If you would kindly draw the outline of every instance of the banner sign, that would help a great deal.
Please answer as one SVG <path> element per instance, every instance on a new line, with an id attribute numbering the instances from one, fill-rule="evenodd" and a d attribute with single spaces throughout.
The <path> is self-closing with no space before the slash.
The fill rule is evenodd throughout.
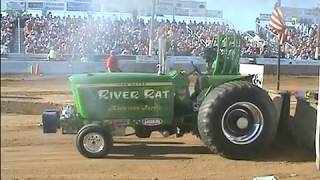
<path id="1" fill-rule="evenodd" d="M 262 88 L 263 82 L 264 69 L 264 65 L 247 64 L 240 64 L 240 74 L 243 75 L 254 75 L 253 80 L 252 79 L 253 83 L 254 84 Z"/>

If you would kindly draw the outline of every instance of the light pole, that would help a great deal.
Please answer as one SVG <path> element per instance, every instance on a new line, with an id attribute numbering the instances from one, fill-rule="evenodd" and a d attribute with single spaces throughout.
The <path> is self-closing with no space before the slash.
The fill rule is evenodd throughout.
<path id="1" fill-rule="evenodd" d="M 20 55 L 21 51 L 21 31 L 20 27 L 21 29 L 20 24 L 20 14 L 17 19 L 18 34 L 18 52 Z"/>
<path id="2" fill-rule="evenodd" d="M 320 60 L 319 54 L 320 52 L 319 53 L 320 49 L 320 0 L 319 1 L 317 5 L 318 7 L 316 9 L 318 15 L 317 19 L 318 25 L 317 40 L 317 44 L 315 54 L 315 59 Z"/>
<path id="3" fill-rule="evenodd" d="M 18 9 L 16 10 L 15 11 L 15 15 L 17 18 L 17 29 L 16 33 L 17 31 L 18 46 L 18 52 L 20 55 L 21 51 L 21 24 L 20 24 L 22 13 L 23 15 L 23 10 Z"/>
<path id="4" fill-rule="evenodd" d="M 320 60 L 319 54 L 320 46 L 320 20 L 318 20 L 318 24 L 317 37 L 317 44 L 315 54 L 315 59 Z"/>
<path id="5" fill-rule="evenodd" d="M 153 0 L 152 3 L 152 13 L 151 26 L 149 38 L 149 44 L 148 55 L 151 56 L 152 56 L 153 44 L 154 32 L 154 28 L 155 12 L 156 0 Z"/>
<path id="6" fill-rule="evenodd" d="M 277 0 L 278 6 L 279 7 L 281 7 L 281 0 Z"/>
<path id="7" fill-rule="evenodd" d="M 173 0 L 173 21 L 175 21 L 176 7 L 176 0 Z"/>

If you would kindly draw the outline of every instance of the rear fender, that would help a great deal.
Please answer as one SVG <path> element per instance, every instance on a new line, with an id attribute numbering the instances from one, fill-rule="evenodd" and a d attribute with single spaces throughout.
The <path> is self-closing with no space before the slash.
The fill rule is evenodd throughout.
<path id="1" fill-rule="evenodd" d="M 215 88 L 225 83 L 233 81 L 245 81 L 252 82 L 253 83 L 254 75 L 240 76 L 242 75 L 217 75 L 215 76 L 209 76 L 209 84 L 211 85 L 208 87 L 210 88 L 203 90 L 207 92 L 203 95 L 207 96 L 210 91 Z"/>
<path id="2" fill-rule="evenodd" d="M 111 129 L 110 124 L 101 122 L 102 121 L 95 121 L 89 124 L 87 124 L 80 128 L 80 131 L 79 129 L 78 134 L 85 129 L 89 127 L 98 127 L 102 128 L 106 131 L 111 131 Z"/>
<path id="3" fill-rule="evenodd" d="M 79 133 L 85 129 L 89 127 L 102 127 L 101 124 L 95 123 L 93 124 L 88 124 L 83 126 L 78 132 Z"/>
<path id="4" fill-rule="evenodd" d="M 246 81 L 251 82 L 253 77 L 254 76 L 249 76 L 231 75 L 218 75 L 214 76 L 209 76 L 208 79 L 210 86 L 207 88 L 202 90 L 197 97 L 196 102 L 194 105 L 194 111 L 197 111 L 205 98 L 211 91 L 212 90 L 220 85 L 221 85 L 227 82 L 236 81 Z"/>

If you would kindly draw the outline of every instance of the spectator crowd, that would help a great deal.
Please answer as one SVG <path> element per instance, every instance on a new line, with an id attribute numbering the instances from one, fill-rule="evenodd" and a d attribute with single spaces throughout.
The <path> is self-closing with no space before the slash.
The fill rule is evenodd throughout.
<path id="1" fill-rule="evenodd" d="M 25 53 L 48 53 L 51 49 L 60 54 L 75 54 L 79 55 L 92 54 L 105 54 L 113 50 L 116 54 L 127 55 L 147 55 L 148 51 L 150 35 L 151 23 L 142 19 L 133 18 L 121 19 L 115 19 L 100 17 L 94 18 L 69 16 L 65 17 L 53 16 L 50 13 L 46 16 L 38 16 L 24 15 L 23 21 L 20 23 L 23 28 L 23 37 L 25 48 Z M 213 34 L 220 32 L 229 32 L 234 30 L 224 23 L 198 22 L 172 22 L 163 20 L 154 22 L 153 45 L 152 53 L 157 55 L 158 47 L 158 38 L 164 34 L 167 38 L 167 47 L 169 55 L 196 56 L 202 55 L 205 45 L 210 43 Z M 288 42 L 291 46 L 284 52 L 286 57 L 297 59 L 314 59 L 317 36 L 317 25 L 303 25 L 289 29 Z M 259 40 L 255 40 L 254 34 L 250 38 L 244 33 L 241 54 L 243 56 L 260 56 L 269 57 L 273 54 L 272 44 L 266 43 L 272 38 L 274 42 L 276 37 L 268 37 L 264 33 L 258 32 Z M 16 18 L 13 16 L 1 16 L 1 46 L 5 46 L 12 50 L 15 39 Z"/>
<path id="2" fill-rule="evenodd" d="M 15 18 L 11 16 L 4 16 L 4 18 L 1 14 L 1 53 L 5 52 L 6 54 L 8 51 L 8 49 L 12 49 L 13 47 L 14 40 L 15 22 L 14 24 Z"/>
<path id="3" fill-rule="evenodd" d="M 95 19 L 76 17 L 54 17 L 50 16 L 46 17 L 38 17 L 32 17 L 26 21 L 25 32 L 25 39 L 26 53 L 42 53 L 46 52 L 51 48 L 58 50 L 61 54 L 104 54 L 113 49 L 117 54 L 128 55 L 144 55 L 148 54 L 149 39 L 151 22 L 146 22 L 142 19 L 126 19 L 112 20 L 108 18 L 103 18 L 99 17 Z M 153 32 L 154 45 L 153 54 L 157 54 L 157 45 L 159 36 L 165 34 L 168 42 L 167 45 L 169 54 L 174 55 L 200 55 L 203 47 L 200 43 L 200 39 L 206 42 L 210 40 L 213 32 L 224 31 L 228 31 L 228 26 L 223 24 L 215 23 L 200 23 L 192 22 L 188 23 L 189 31 L 185 22 L 156 21 L 154 27 L 154 34 Z M 191 30 L 197 33 L 197 36 L 189 32 Z"/>
<path id="4" fill-rule="evenodd" d="M 318 26 L 314 24 L 309 25 L 307 24 L 302 24 L 297 27 L 298 28 L 291 29 L 289 30 L 287 42 L 293 46 L 292 48 L 288 50 L 287 55 L 286 53 L 287 58 L 300 59 L 314 59 L 316 51 L 318 35 Z"/>
<path id="5" fill-rule="evenodd" d="M 314 24 L 300 24 L 293 27 L 287 27 L 287 31 L 286 42 L 284 46 L 283 44 L 281 56 L 284 58 L 310 60 L 315 59 L 318 36 L 318 25 Z M 269 57 L 271 56 L 276 57 L 278 52 L 277 46 L 278 40 L 278 36 L 271 33 L 267 26 L 264 28 L 260 27 L 257 33 L 256 37 L 260 37 L 253 42 L 247 41 L 244 44 L 244 48 L 242 52 L 246 55 L 251 54 L 255 54 L 259 56 Z"/>

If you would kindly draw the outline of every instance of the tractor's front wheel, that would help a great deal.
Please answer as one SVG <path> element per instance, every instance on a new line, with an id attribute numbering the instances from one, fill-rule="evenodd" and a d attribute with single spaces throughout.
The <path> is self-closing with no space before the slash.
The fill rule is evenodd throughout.
<path id="1" fill-rule="evenodd" d="M 271 142 L 275 136 L 278 124 L 278 120 L 276 118 L 276 112 L 272 101 L 266 91 L 257 87 L 250 83 L 245 81 L 236 81 L 234 82 L 229 82 L 219 86 L 212 90 L 204 100 L 199 110 L 198 119 L 198 127 L 201 138 L 209 148 L 211 151 L 220 153 L 227 158 L 236 159 L 253 159 L 260 151 L 265 149 Z"/>
<path id="2" fill-rule="evenodd" d="M 98 125 L 94 124 L 90 124 L 85 126 L 81 129 L 79 131 L 76 138 L 76 144 L 79 152 L 84 156 L 88 158 L 99 158 L 103 157 L 107 155 L 112 146 L 112 137 L 110 133 L 105 129 Z"/>

